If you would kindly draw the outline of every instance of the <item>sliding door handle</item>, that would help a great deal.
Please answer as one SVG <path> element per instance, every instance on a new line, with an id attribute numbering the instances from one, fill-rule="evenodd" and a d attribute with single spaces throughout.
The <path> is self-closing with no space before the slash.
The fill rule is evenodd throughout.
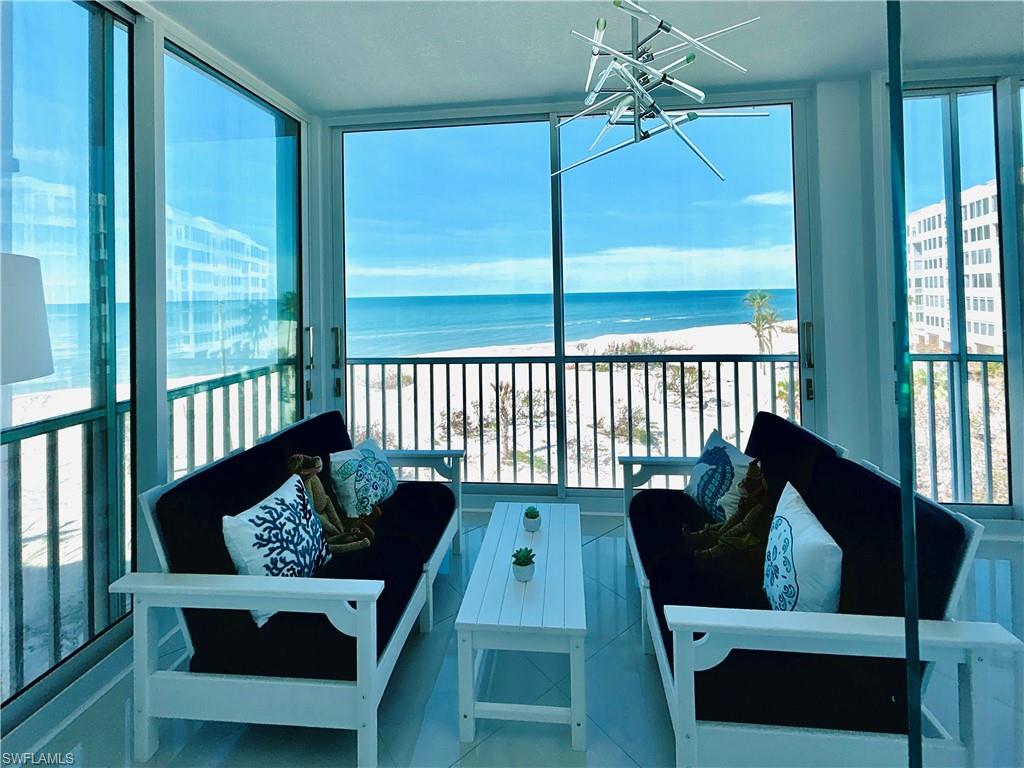
<path id="1" fill-rule="evenodd" d="M 805 321 L 802 325 L 803 334 L 804 362 L 805 369 L 814 369 L 814 343 L 813 324 L 809 321 Z"/>
<path id="2" fill-rule="evenodd" d="M 333 340 L 333 357 L 332 368 L 339 369 L 342 367 L 342 356 L 341 333 L 341 327 L 335 326 L 331 328 Z"/>
<path id="3" fill-rule="evenodd" d="M 307 370 L 313 370 L 315 367 L 315 341 L 314 326 L 311 325 L 306 327 L 307 339 L 308 362 L 306 366 Z"/>

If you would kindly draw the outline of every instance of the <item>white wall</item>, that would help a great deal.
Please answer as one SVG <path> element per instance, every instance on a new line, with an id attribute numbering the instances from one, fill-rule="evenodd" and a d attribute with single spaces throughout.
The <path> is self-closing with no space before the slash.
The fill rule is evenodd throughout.
<path id="1" fill-rule="evenodd" d="M 855 80 L 819 83 L 814 86 L 814 107 L 817 132 L 816 157 L 818 252 L 813 259 L 821 292 L 818 334 L 822 334 L 828 388 L 824 420 L 818 420 L 828 438 L 846 447 L 853 456 L 881 464 L 881 440 L 877 414 L 880 410 L 878 340 L 890 334 L 888 321 L 880 320 L 874 233 L 875 214 L 873 177 L 865 177 L 865 170 L 871 167 L 870 105 L 862 101 L 863 82 Z"/>

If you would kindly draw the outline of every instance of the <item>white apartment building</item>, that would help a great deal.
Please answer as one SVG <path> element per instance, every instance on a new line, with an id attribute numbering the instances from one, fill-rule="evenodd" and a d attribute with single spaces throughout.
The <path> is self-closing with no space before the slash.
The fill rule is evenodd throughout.
<path id="1" fill-rule="evenodd" d="M 268 301 L 275 297 L 276 283 L 270 250 L 242 232 L 213 221 L 167 205 L 166 218 L 168 328 L 168 352 L 170 356 L 201 357 L 220 354 L 223 349 L 233 350 L 252 342 L 253 306 L 261 305 L 269 312 Z"/>
<path id="2" fill-rule="evenodd" d="M 996 180 L 971 187 L 961 194 L 963 240 L 966 340 L 969 353 L 1001 353 L 1003 328 L 1000 278 L 998 213 Z M 946 223 L 947 213 L 945 200 L 907 214 L 907 240 L 910 324 L 912 352 L 948 352 L 951 348 L 951 317 L 949 303 L 951 274 Z"/>

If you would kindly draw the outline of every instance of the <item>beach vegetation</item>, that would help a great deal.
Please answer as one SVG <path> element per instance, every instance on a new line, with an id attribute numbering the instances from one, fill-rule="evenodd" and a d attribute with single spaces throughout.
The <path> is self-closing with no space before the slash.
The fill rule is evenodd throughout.
<path id="1" fill-rule="evenodd" d="M 772 354 L 774 337 L 778 335 L 783 324 L 782 319 L 777 310 L 771 304 L 771 295 L 759 288 L 748 293 L 744 298 L 744 302 L 753 312 L 752 319 L 748 324 L 753 330 L 761 354 Z"/>

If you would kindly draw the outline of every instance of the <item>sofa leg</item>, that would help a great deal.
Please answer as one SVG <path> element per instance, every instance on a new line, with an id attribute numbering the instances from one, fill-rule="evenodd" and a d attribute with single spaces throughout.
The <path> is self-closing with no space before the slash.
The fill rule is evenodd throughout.
<path id="1" fill-rule="evenodd" d="M 357 735 L 357 765 L 361 768 L 376 768 L 378 759 L 377 750 L 377 715 L 375 711 L 365 716 Z"/>
<path id="2" fill-rule="evenodd" d="M 431 633 L 433 625 L 433 586 L 426 571 L 424 572 L 425 580 L 425 601 L 419 617 L 419 628 L 421 633 Z"/>
<path id="3" fill-rule="evenodd" d="M 134 673 L 133 677 L 134 689 L 133 693 L 134 755 L 136 762 L 146 762 L 155 754 L 159 745 L 158 728 L 156 719 L 150 716 L 151 702 L 150 681 L 157 668 L 158 648 L 158 635 L 155 614 L 142 600 L 136 597 L 134 608 L 133 637 Z"/>
<path id="4" fill-rule="evenodd" d="M 651 629 L 648 623 L 647 610 L 647 602 L 650 595 L 649 588 L 641 588 L 640 615 L 640 622 L 641 642 L 643 653 L 649 655 L 654 653 Z"/>

